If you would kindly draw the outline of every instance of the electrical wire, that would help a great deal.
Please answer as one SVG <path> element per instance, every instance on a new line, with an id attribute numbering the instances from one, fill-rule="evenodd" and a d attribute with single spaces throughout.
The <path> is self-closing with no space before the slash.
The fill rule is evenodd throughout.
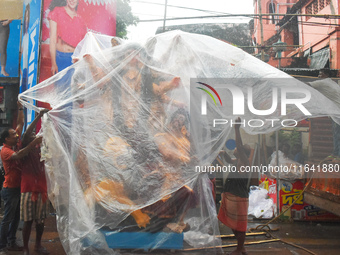
<path id="1" fill-rule="evenodd" d="M 182 6 L 174 5 L 166 5 L 169 7 L 179 8 L 191 10 L 199 11 L 207 13 L 219 14 L 226 15 L 233 15 L 233 14 L 222 12 L 207 10 L 194 8 Z M 335 24 L 325 23 L 315 22 L 301 21 L 297 21 L 297 23 L 304 24 L 313 25 L 311 24 L 320 25 L 333 25 Z M 131 2 L 141 3 L 164 6 L 164 4 L 160 3 L 156 3 L 144 1 L 135 0 Z M 277 16 L 288 15 L 290 14 L 275 14 L 274 16 Z M 252 18 L 257 19 L 259 18 L 255 16 L 254 15 L 256 14 L 250 14 L 250 16 L 254 16 L 255 17 Z M 264 20 L 272 20 L 272 18 L 261 18 Z M 191 18 L 196 19 L 196 17 L 192 17 L 188 16 L 189 17 L 182 17 L 183 18 Z M 334 15 L 326 15 L 325 18 L 327 17 L 328 18 Z M 313 15 L 299 15 L 302 16 L 315 16 Z M 274 18 L 275 21 L 280 21 L 280 19 Z M 160 15 L 151 15 L 150 13 L 150 16 L 162 16 Z M 181 17 L 171 17 L 175 19 L 180 18 Z M 243 18 L 245 18 L 249 19 L 249 15 Z M 274 15 L 272 13 L 268 16 L 272 16 Z M 314 15 L 318 18 L 319 15 Z M 216 16 L 215 18 L 220 18 Z M 243 15 L 239 17 L 241 17 L 244 15 L 240 14 L 241 15 Z M 264 15 L 266 14 L 262 14 L 262 16 Z M 325 15 L 320 15 L 322 16 L 324 16 Z M 144 22 L 143 19 L 142 22 Z M 145 14 L 140 14 L 143 15 Z"/>
<path id="2" fill-rule="evenodd" d="M 310 24 L 325 25 L 330 25 L 337 26 L 337 24 L 325 23 L 317 22 L 301 21 L 297 21 L 297 23 L 304 24 Z M 269 18 L 261 18 L 264 20 L 272 20 Z M 254 19 L 259 19 L 259 17 L 254 17 Z M 276 21 L 279 21 L 279 19 L 276 19 Z"/>
<path id="3" fill-rule="evenodd" d="M 272 16 L 272 14 L 224 14 L 226 15 L 201 16 L 179 17 L 168 19 L 166 19 L 168 21 L 173 20 L 192 19 L 214 18 L 218 18 L 235 17 L 247 17 L 252 18 L 262 16 Z M 275 14 L 275 16 L 292 16 L 290 17 L 299 16 L 320 18 L 331 19 L 339 19 L 340 15 L 322 14 Z M 140 22 L 149 22 L 162 21 L 165 19 L 155 19 L 153 20 L 140 20 Z"/>
<path id="4" fill-rule="evenodd" d="M 200 9 L 189 7 L 182 6 L 172 5 L 167 4 L 167 7 L 171 7 L 176 8 L 185 9 L 197 11 L 208 13 L 215 14 L 231 14 L 229 13 L 221 12 L 208 10 Z M 143 3 L 157 5 L 165 6 L 163 5 L 165 4 L 160 3 L 156 3 L 144 1 L 135 0 L 130 2 Z"/>
<path id="5" fill-rule="evenodd" d="M 133 15 L 150 16 L 159 17 L 163 17 L 163 15 L 149 14 L 144 13 L 132 12 Z"/>
<path id="6" fill-rule="evenodd" d="M 173 5 L 166 5 L 169 7 L 179 8 L 204 12 L 209 13 L 227 15 L 235 15 L 229 13 L 213 11 L 209 10 L 200 9 L 188 7 Z M 313 25 L 311 24 L 320 25 L 333 25 L 335 24 L 327 23 L 314 22 L 302 21 L 297 21 L 297 23 L 304 24 L 308 24 Z M 246 16 L 243 15 L 243 14 L 239 14 L 242 16 L 232 17 L 228 17 L 231 18 L 236 18 L 240 19 L 240 17 L 244 17 L 241 19 L 247 19 L 251 18 L 248 16 L 253 16 L 254 19 L 259 19 L 259 17 L 253 15 L 256 15 L 254 14 L 250 14 Z M 154 3 L 145 1 L 141 1 L 135 0 L 136 1 L 131 1 L 133 2 L 151 4 L 156 5 L 160 5 L 164 6 L 164 4 L 158 3 Z M 178 18 L 189 19 L 187 18 L 197 19 L 197 17 L 194 17 L 189 16 L 185 17 L 171 17 L 171 19 L 180 19 Z M 145 15 L 162 17 L 162 15 L 143 14 L 139 13 L 133 13 L 136 14 Z M 214 18 L 222 18 L 224 17 L 219 17 L 219 15 L 218 15 L 214 17 L 209 16 L 209 17 Z M 272 20 L 272 18 L 264 18 L 264 17 L 261 19 L 266 20 Z M 274 20 L 278 22 L 280 19 L 275 18 Z M 277 14 L 281 16 L 284 15 L 289 15 L 287 14 Z M 269 16 L 273 16 L 274 15 L 272 13 L 271 15 L 267 15 Z M 142 20 L 141 20 L 141 22 L 147 22 Z M 299 15 L 301 16 L 305 16 L 307 15 Z M 265 15 L 267 14 L 261 14 L 263 15 L 261 16 Z M 277 16 L 276 13 L 274 16 Z M 309 15 L 307 16 L 312 16 L 313 15 Z M 326 15 L 326 17 L 330 15 Z M 314 16 L 318 17 L 317 15 Z M 169 17 L 168 19 L 165 20 L 169 20 Z M 152 21 L 151 19 L 150 22 Z"/>

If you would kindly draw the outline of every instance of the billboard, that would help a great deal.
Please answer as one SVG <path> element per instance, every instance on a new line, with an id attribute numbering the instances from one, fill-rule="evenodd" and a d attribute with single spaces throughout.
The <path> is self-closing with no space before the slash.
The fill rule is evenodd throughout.
<path id="1" fill-rule="evenodd" d="M 23 7 L 23 23 L 21 47 L 21 60 L 20 71 L 21 75 L 20 84 L 20 93 L 36 85 L 37 83 L 37 77 L 39 54 L 40 28 L 41 28 L 41 8 L 42 8 L 40 0 L 25 0 Z M 30 110 L 25 112 L 26 120 L 26 124 L 29 125 L 34 118 L 34 111 Z"/>
<path id="2" fill-rule="evenodd" d="M 22 15 L 22 8 L 23 0 L 1 0 L 0 17 L 0 19 L 1 21 L 6 20 L 12 20 L 21 19 Z"/>
<path id="3" fill-rule="evenodd" d="M 18 74 L 19 66 L 19 54 L 20 36 L 21 20 L 17 19 L 16 20 L 12 20 L 10 18 L 0 21 L 0 62 L 1 68 L 0 77 L 18 77 L 19 73 Z"/>
<path id="4" fill-rule="evenodd" d="M 84 37 L 87 31 L 114 36 L 116 33 L 116 0 L 110 0 L 106 1 L 96 0 L 44 0 L 42 33 L 41 54 L 41 64 L 39 82 L 43 81 L 72 64 L 71 57 L 76 46 Z"/>

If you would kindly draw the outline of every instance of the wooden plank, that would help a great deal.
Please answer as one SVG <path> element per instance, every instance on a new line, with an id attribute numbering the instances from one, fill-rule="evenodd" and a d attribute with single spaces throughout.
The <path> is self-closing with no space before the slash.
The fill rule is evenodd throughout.
<path id="1" fill-rule="evenodd" d="M 255 232 L 253 233 L 246 233 L 246 236 L 254 236 L 265 235 L 268 233 L 264 232 Z M 231 234 L 227 235 L 220 235 L 216 237 L 225 238 L 234 238 L 235 236 L 234 234 Z"/>
<path id="2" fill-rule="evenodd" d="M 183 249 L 182 251 L 191 251 L 204 250 L 209 249 L 224 248 L 237 247 L 237 244 L 226 244 L 228 245 L 214 246 L 210 247 L 196 248 Z M 266 243 L 277 242 L 282 241 L 279 239 L 271 239 L 267 240 L 263 240 L 251 242 L 247 242 L 244 244 L 245 246 L 249 245 L 253 245 Z"/>
<path id="3" fill-rule="evenodd" d="M 330 190 L 330 187 L 325 185 L 326 184 L 326 180 L 324 179 L 318 178 L 320 179 L 313 179 L 313 183 L 315 181 L 318 186 L 321 180 L 321 184 L 323 181 L 323 185 L 320 187 L 313 188 L 311 187 L 307 188 L 306 192 L 304 193 L 307 193 L 316 197 L 320 197 L 320 198 L 324 199 L 340 204 L 340 196 L 334 194 L 329 191 L 324 191 L 326 190 Z M 337 179 L 328 179 L 327 184 L 332 184 L 332 189 L 333 187 L 333 182 L 339 180 Z M 324 190 L 320 190 L 322 186 Z M 316 182 L 316 181 L 320 181 L 319 182 Z"/>
<path id="4" fill-rule="evenodd" d="M 337 203 L 321 197 L 305 192 L 304 197 L 304 202 L 318 207 L 334 214 L 340 216 L 340 203 Z"/>

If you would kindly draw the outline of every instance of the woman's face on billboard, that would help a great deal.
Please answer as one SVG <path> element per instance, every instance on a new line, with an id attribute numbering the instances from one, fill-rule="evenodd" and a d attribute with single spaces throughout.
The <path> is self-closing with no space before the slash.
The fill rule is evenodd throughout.
<path id="1" fill-rule="evenodd" d="M 69 8 L 74 9 L 76 8 L 78 4 L 78 0 L 67 0 L 67 4 Z"/>

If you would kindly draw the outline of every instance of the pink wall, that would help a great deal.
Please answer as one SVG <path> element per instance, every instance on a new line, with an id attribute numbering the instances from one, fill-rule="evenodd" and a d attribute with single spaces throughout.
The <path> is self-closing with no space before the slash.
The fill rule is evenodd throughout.
<path id="1" fill-rule="evenodd" d="M 313 17 L 309 18 L 305 17 L 300 17 L 299 20 L 303 22 L 326 23 L 330 25 L 318 25 L 318 26 L 310 24 L 300 23 L 299 27 L 299 31 L 301 31 L 300 36 L 300 41 L 302 45 L 308 44 L 314 45 L 321 44 L 314 49 L 315 52 L 325 46 L 325 42 L 321 42 L 329 37 L 328 33 L 335 28 L 339 20 Z M 317 14 L 331 14 L 331 9 L 330 4 Z M 301 9 L 302 14 L 306 14 L 306 6 Z M 308 47 L 304 47 L 304 50 L 310 47 L 310 45 Z M 309 2 L 307 5 L 308 6 Z"/>
<path id="2" fill-rule="evenodd" d="M 325 47 L 329 46 L 331 51 L 330 64 L 330 69 L 340 69 L 340 59 L 339 61 L 340 53 L 339 32 L 337 28 L 340 24 L 338 19 L 329 19 L 313 17 L 309 18 L 305 17 L 301 17 L 300 20 L 306 22 L 322 23 L 327 25 L 315 25 L 303 23 L 299 25 L 300 37 L 300 41 L 304 46 L 302 50 L 304 51 L 311 47 L 313 53 Z M 336 0 L 332 0 L 330 5 L 326 6 L 316 14 L 339 14 L 339 2 Z M 313 1 L 310 1 L 301 9 L 301 13 L 306 14 L 306 7 Z"/>
<path id="3" fill-rule="evenodd" d="M 273 1 L 269 0 L 261 0 L 262 14 L 266 14 L 270 12 L 269 9 L 269 3 L 273 3 L 275 7 L 275 12 L 277 12 L 283 14 L 287 12 L 287 8 L 293 6 L 292 2 L 293 3 L 297 2 L 297 0 L 277 0 Z M 272 37 L 272 36 L 276 34 L 275 24 L 272 24 L 272 19 L 271 21 L 272 16 L 263 16 L 263 33 L 264 41 L 265 41 Z M 261 35 L 260 22 L 258 17 L 254 19 L 254 37 L 255 37 L 258 44 L 261 44 Z M 254 12 L 255 14 L 259 14 L 258 6 L 258 2 L 259 1 L 255 0 L 254 5 Z M 278 19 L 282 18 L 282 16 L 277 16 L 273 15 Z"/>

